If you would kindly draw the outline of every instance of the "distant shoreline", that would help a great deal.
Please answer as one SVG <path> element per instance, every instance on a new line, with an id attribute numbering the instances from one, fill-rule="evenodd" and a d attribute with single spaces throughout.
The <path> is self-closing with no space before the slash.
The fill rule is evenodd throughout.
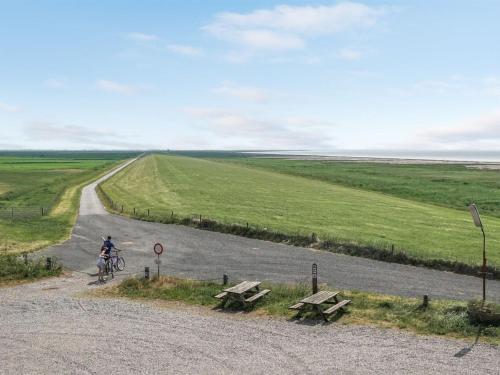
<path id="1" fill-rule="evenodd" d="M 299 152 L 289 151 L 266 151 L 262 152 L 255 151 L 244 153 L 268 158 L 285 158 L 291 160 L 345 161 L 374 163 L 397 164 L 453 164 L 468 165 L 477 167 L 484 166 L 483 168 L 500 169 L 500 154 L 493 156 L 481 158 L 475 157 L 466 157 L 462 158 L 458 155 L 450 154 L 448 157 L 442 154 L 438 155 L 392 155 L 388 156 L 382 155 L 352 155 L 339 153 L 337 154 L 329 153 L 297 151 Z"/>

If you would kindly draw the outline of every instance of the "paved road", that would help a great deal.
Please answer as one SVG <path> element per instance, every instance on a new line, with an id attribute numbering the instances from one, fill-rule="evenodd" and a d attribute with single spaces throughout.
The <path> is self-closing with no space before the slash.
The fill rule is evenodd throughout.
<path id="1" fill-rule="evenodd" d="M 87 285 L 90 277 L 75 272 L 72 276 L 53 279 L 12 288 L 0 288 L 0 374 L 252 374 L 307 374 L 311 373 L 340 374 L 485 374 L 498 375 L 500 366 L 500 349 L 480 343 L 474 345 L 472 339 L 467 342 L 433 337 L 417 337 L 405 332 L 339 324 L 315 325 L 229 314 L 199 308 L 167 305 L 142 304 L 125 300 L 93 298 L 82 296 L 82 292 L 97 286 Z"/>
<path id="2" fill-rule="evenodd" d="M 416 267 L 376 261 L 368 259 L 296 247 L 230 235 L 200 230 L 182 226 L 143 222 L 108 214 L 97 197 L 94 183 L 85 188 L 82 195 L 81 210 L 71 239 L 64 244 L 45 250 L 43 254 L 57 256 L 69 269 L 95 273 L 95 264 L 101 237 L 110 234 L 116 239 L 117 246 L 125 250 L 124 254 L 127 264 L 125 275 L 142 272 L 145 266 L 155 267 L 152 246 L 155 242 L 162 242 L 167 248 L 162 267 L 163 272 L 184 277 L 204 279 L 221 278 L 226 272 L 232 280 L 255 279 L 282 282 L 309 282 L 312 262 L 319 265 L 319 281 L 340 289 L 352 289 L 379 292 L 396 295 L 421 297 L 425 293 L 434 298 L 468 299 L 481 297 L 481 282 L 479 278 Z M 488 281 L 488 293 L 490 298 L 500 302 L 500 281 Z M 98 181 L 109 178 L 116 171 Z"/>

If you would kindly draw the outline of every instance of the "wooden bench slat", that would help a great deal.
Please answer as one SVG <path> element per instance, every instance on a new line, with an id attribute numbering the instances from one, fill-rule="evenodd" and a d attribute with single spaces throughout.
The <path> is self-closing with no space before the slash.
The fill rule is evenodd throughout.
<path id="1" fill-rule="evenodd" d="M 333 313 L 341 308 L 346 305 L 352 302 L 350 301 L 352 300 L 344 300 L 340 302 L 331 307 L 324 311 L 322 312 L 326 315 L 329 315 Z"/>
<path id="2" fill-rule="evenodd" d="M 300 310 L 304 305 L 304 303 L 300 302 L 298 303 L 296 303 L 296 304 L 289 307 L 289 309 L 298 310 Z"/>
<path id="3" fill-rule="evenodd" d="M 215 296 L 214 297 L 214 298 L 221 299 L 227 296 L 228 293 L 227 292 L 223 292 Z"/>
<path id="4" fill-rule="evenodd" d="M 230 293 L 241 294 L 261 284 L 260 283 L 259 281 L 245 281 L 243 282 L 230 288 L 225 289 L 224 291 Z"/>
<path id="5" fill-rule="evenodd" d="M 323 303 L 328 300 L 334 298 L 337 294 L 338 296 L 339 292 L 323 291 L 319 292 L 300 301 L 300 302 L 310 304 L 318 305 Z"/>
<path id="6" fill-rule="evenodd" d="M 253 302 L 257 300 L 265 295 L 271 291 L 268 289 L 264 289 L 258 293 L 246 299 L 245 298 L 245 302 Z"/>

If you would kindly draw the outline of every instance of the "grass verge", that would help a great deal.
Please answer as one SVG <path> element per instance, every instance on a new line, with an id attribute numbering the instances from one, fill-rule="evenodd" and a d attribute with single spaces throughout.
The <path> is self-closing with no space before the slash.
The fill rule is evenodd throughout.
<path id="1" fill-rule="evenodd" d="M 17 282 L 33 280 L 48 277 L 59 276 L 62 272 L 62 266 L 53 261 L 51 269 L 47 269 L 45 259 L 31 260 L 26 260 L 20 257 L 13 255 L 0 255 L 0 285 L 15 283 Z"/>
<path id="2" fill-rule="evenodd" d="M 48 215 L 37 218 L 28 218 L 20 220 L 0 220 L 0 230 L 2 233 L 2 239 L 0 239 L 0 254 L 13 254 L 38 250 L 56 243 L 66 240 L 70 235 L 78 214 L 79 204 L 82 188 L 91 182 L 108 173 L 122 163 L 122 160 L 106 160 L 103 164 L 81 172 L 78 176 L 74 176 L 68 180 L 64 188 L 59 192 L 54 200 L 52 207 Z"/>
<path id="3" fill-rule="evenodd" d="M 353 301 L 343 314 L 338 316 L 338 322 L 344 324 L 370 325 L 387 328 L 400 329 L 420 334 L 445 336 L 455 338 L 475 338 L 480 334 L 482 340 L 496 345 L 500 344 L 500 327 L 489 325 L 480 325 L 473 323 L 469 317 L 467 303 L 444 300 L 433 300 L 427 309 L 421 309 L 421 300 L 355 291 L 342 291 L 342 297 Z M 117 286 L 105 289 L 99 292 L 103 296 L 124 297 L 135 299 L 173 301 L 212 308 L 217 307 L 218 303 L 213 297 L 223 289 L 222 285 L 212 282 L 189 280 L 170 277 L 161 277 L 150 281 L 143 279 L 132 278 L 125 280 Z M 308 286 L 300 284 L 273 284 L 265 283 L 261 286 L 272 290 L 269 294 L 254 307 L 254 315 L 293 319 L 295 313 L 287 308 L 311 293 Z M 500 306 L 492 305 L 496 310 Z M 310 315 L 305 319 L 313 319 Z"/>

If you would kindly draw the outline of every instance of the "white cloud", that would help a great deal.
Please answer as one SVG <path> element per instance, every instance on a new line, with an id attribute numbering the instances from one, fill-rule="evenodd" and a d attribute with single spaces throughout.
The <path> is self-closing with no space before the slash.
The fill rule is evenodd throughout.
<path id="1" fill-rule="evenodd" d="M 4 102 L 0 102 L 0 111 L 2 111 L 12 113 L 20 112 L 21 111 L 21 107 L 11 105 Z"/>
<path id="2" fill-rule="evenodd" d="M 167 47 L 168 50 L 175 53 L 187 56 L 194 57 L 198 57 L 203 55 L 203 51 L 202 49 L 187 45 L 175 44 L 169 44 Z"/>
<path id="3" fill-rule="evenodd" d="M 73 148 L 98 149 L 141 149 L 152 148 L 152 145 L 144 145 L 133 142 L 129 142 L 123 135 L 104 128 L 92 128 L 76 125 L 69 125 L 61 124 L 45 121 L 33 121 L 24 127 L 24 133 L 27 139 L 37 143 L 37 148 L 54 145 L 60 149 L 62 144 L 65 146 L 61 148 L 75 149 Z"/>
<path id="4" fill-rule="evenodd" d="M 153 34 L 149 34 L 137 32 L 133 32 L 126 34 L 126 37 L 131 40 L 138 42 L 151 42 L 156 41 L 160 39 L 159 36 Z"/>
<path id="5" fill-rule="evenodd" d="M 261 9 L 248 13 L 235 13 L 227 12 L 217 14 L 213 22 L 203 27 L 203 30 L 220 39 L 239 44 L 252 49 L 295 49 L 304 47 L 306 38 L 315 36 L 328 35 L 359 28 L 373 27 L 385 12 L 380 8 L 372 7 L 359 3 L 347 2 L 335 5 L 323 6 L 298 6 L 280 5 L 270 9 Z"/>
<path id="6" fill-rule="evenodd" d="M 349 48 L 343 48 L 345 49 L 341 49 L 338 53 L 338 55 L 341 59 L 348 60 L 357 60 L 361 58 L 363 54 L 361 51 Z"/>
<path id="7" fill-rule="evenodd" d="M 432 145 L 437 148 L 460 149 L 488 149 L 500 147 L 500 111 L 492 113 L 475 118 L 471 118 L 453 126 L 442 127 L 425 131 L 418 134 L 418 138 L 422 144 Z"/>
<path id="8" fill-rule="evenodd" d="M 333 125 L 329 123 L 297 117 L 290 117 L 278 119 L 267 119 L 230 110 L 213 108 L 197 107 L 184 108 L 184 112 L 197 121 L 198 125 L 218 140 L 217 142 L 225 147 L 262 149 L 269 148 L 292 149 L 302 148 L 311 149 L 330 148 L 334 146 L 332 138 L 329 134 Z"/>
<path id="9" fill-rule="evenodd" d="M 254 87 L 248 86 L 241 86 L 228 82 L 219 87 L 213 89 L 212 92 L 216 94 L 232 97 L 247 101 L 254 102 L 264 102 L 268 100 L 269 96 L 265 90 Z"/>
<path id="10" fill-rule="evenodd" d="M 117 135 L 107 130 L 97 129 L 97 130 L 75 125 L 59 125 L 54 123 L 43 121 L 34 121 L 25 127 L 25 132 L 28 138 L 42 140 L 61 139 L 81 142 L 94 141 L 94 140 L 98 141 L 104 138 L 108 138 Z"/>
<path id="11" fill-rule="evenodd" d="M 293 35 L 289 35 L 268 30 L 243 30 L 225 37 L 235 42 L 240 42 L 245 45 L 254 49 L 284 50 L 291 49 L 296 49 L 304 47 L 304 41 L 300 38 Z"/>
<path id="12" fill-rule="evenodd" d="M 134 94 L 140 91 L 143 87 L 133 85 L 129 85 L 116 82 L 108 80 L 100 80 L 95 83 L 97 88 L 102 91 L 116 93 L 128 95 Z"/>

